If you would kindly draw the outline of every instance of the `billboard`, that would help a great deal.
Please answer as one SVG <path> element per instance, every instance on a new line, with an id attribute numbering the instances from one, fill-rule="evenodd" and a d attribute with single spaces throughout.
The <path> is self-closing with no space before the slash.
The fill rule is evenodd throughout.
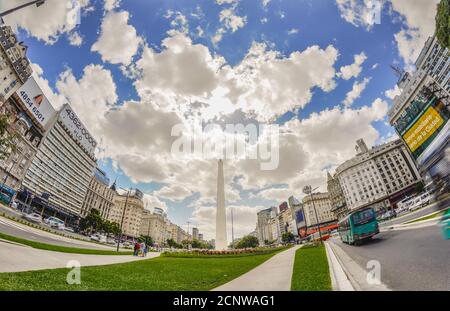
<path id="1" fill-rule="evenodd" d="M 427 102 L 422 102 L 416 101 L 410 106 L 414 107 L 405 113 L 402 119 L 404 121 L 409 120 L 407 125 L 401 122 L 396 123 L 396 128 L 415 159 L 419 157 L 431 143 L 448 121 L 448 112 L 443 102 L 442 102 L 435 98 L 433 98 Z"/>
<path id="2" fill-rule="evenodd" d="M 296 223 L 298 228 L 305 226 L 306 226 L 306 224 L 303 209 L 301 208 L 295 211 L 295 213 Z"/>
<path id="3" fill-rule="evenodd" d="M 60 114 L 59 119 L 64 125 L 72 135 L 75 140 L 86 150 L 86 152 L 92 156 L 94 156 L 95 149 L 97 145 L 97 142 L 82 123 L 69 104 L 65 104 L 61 110 Z"/>
<path id="4" fill-rule="evenodd" d="M 56 113 L 55 109 L 52 106 L 35 80 L 33 76 L 30 76 L 26 82 L 18 89 L 16 93 L 27 109 L 32 116 L 34 120 L 38 122 L 42 127 L 46 128 L 49 122 Z"/>
<path id="5" fill-rule="evenodd" d="M 280 212 L 281 212 L 288 209 L 288 206 L 287 202 L 282 202 L 284 203 L 280 204 L 279 208 Z"/>

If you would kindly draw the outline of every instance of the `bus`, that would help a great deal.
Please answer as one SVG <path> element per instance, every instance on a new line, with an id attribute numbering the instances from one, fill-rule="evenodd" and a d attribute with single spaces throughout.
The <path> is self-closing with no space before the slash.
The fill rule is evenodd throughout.
<path id="1" fill-rule="evenodd" d="M 5 185 L 0 185 L 0 202 L 4 204 L 9 205 L 11 202 L 11 200 L 14 196 L 16 192 L 15 190 Z"/>
<path id="2" fill-rule="evenodd" d="M 363 241 L 371 238 L 375 235 L 379 233 L 379 229 L 378 222 L 376 218 L 376 214 L 373 208 L 366 208 L 351 213 L 339 221 L 339 225 L 338 230 L 340 238 L 343 243 L 347 243 L 351 245 L 355 245 L 359 244 Z"/>

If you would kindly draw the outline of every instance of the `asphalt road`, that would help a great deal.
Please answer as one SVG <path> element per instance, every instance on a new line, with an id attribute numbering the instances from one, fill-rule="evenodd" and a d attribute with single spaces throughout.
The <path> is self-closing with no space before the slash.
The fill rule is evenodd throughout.
<path id="1" fill-rule="evenodd" d="M 397 217 L 385 222 L 383 222 L 379 225 L 384 226 L 391 226 L 396 224 L 400 224 L 418 218 L 425 216 L 429 214 L 437 211 L 442 210 L 450 206 L 450 199 L 446 199 L 445 201 L 437 202 L 438 203 L 433 203 L 420 209 L 407 214 L 400 215 Z"/>
<path id="2" fill-rule="evenodd" d="M 81 241 L 59 236 L 54 234 L 30 227 L 13 221 L 0 216 L 0 232 L 6 234 L 33 241 L 56 245 L 62 246 L 82 248 L 93 249 L 108 250 L 112 250 L 115 248 L 104 245 L 97 244 L 85 241 Z"/>
<path id="3" fill-rule="evenodd" d="M 381 265 L 381 281 L 392 290 L 413 290 L 426 291 L 431 290 L 450 291 L 450 240 L 444 240 L 439 226 L 430 226 L 425 228 L 406 230 L 399 230 L 383 232 L 379 234 L 371 240 L 360 246 L 352 246 L 342 243 L 338 237 L 330 239 L 330 242 L 335 243 L 345 251 L 362 269 L 366 270 L 366 265 L 369 260 L 378 260 Z"/>

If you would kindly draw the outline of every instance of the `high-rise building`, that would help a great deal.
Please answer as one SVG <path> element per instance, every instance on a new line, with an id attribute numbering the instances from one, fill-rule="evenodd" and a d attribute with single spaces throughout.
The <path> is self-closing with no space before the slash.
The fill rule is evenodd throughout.
<path id="1" fill-rule="evenodd" d="M 218 160 L 218 167 L 217 190 L 217 199 L 216 222 L 216 231 L 215 248 L 220 250 L 225 249 L 228 247 L 227 237 L 226 220 L 225 200 L 224 185 L 223 160 Z"/>
<path id="2" fill-rule="evenodd" d="M 273 214 L 276 214 L 276 207 L 272 207 L 267 209 L 262 210 L 257 213 L 257 223 L 256 227 L 257 237 L 260 245 L 264 245 L 266 241 L 270 242 L 273 240 L 272 233 L 272 229 L 269 223 L 270 220 Z"/>
<path id="3" fill-rule="evenodd" d="M 339 166 L 336 171 L 334 179 L 338 179 L 344 195 L 347 207 L 351 211 L 369 206 L 373 207 L 377 210 L 382 210 L 390 207 L 408 195 L 416 191 L 417 185 L 421 180 L 414 162 L 402 141 L 399 139 L 372 148 L 371 150 L 359 154 Z"/>
<path id="4" fill-rule="evenodd" d="M 440 45 L 436 37 L 430 37 L 425 44 L 416 62 L 416 71 L 412 73 L 402 73 L 397 84 L 402 91 L 400 95 L 394 98 L 392 107 L 388 113 L 390 124 L 395 127 L 397 133 L 404 141 L 419 168 L 419 172 L 424 179 L 427 187 L 433 183 L 438 186 L 442 181 L 448 187 L 450 183 L 450 163 L 446 154 L 450 148 L 450 68 L 450 50 Z"/>
<path id="5" fill-rule="evenodd" d="M 26 192 L 31 191 L 34 195 L 33 205 L 45 216 L 58 216 L 62 219 L 73 223 L 79 220 L 83 203 L 96 165 L 96 160 L 94 153 L 97 143 L 82 123 L 69 104 L 65 104 L 48 124 L 48 129 L 27 171 L 22 184 Z"/>
<path id="6" fill-rule="evenodd" d="M 337 220 L 333 213 L 328 193 L 314 193 L 309 195 L 308 195 L 303 198 L 303 206 L 307 227 L 308 227 L 331 223 Z"/>
<path id="7" fill-rule="evenodd" d="M 4 101 L 8 99 L 19 87 L 25 83 L 32 73 L 30 63 L 26 55 L 27 47 L 22 42 L 18 42 L 17 38 L 12 30 L 11 26 L 2 25 L 0 28 L 0 100 Z"/>
<path id="8" fill-rule="evenodd" d="M 91 209 L 95 209 L 99 211 L 103 219 L 107 219 L 114 203 L 115 190 L 112 189 L 109 184 L 110 183 L 109 179 L 104 171 L 97 167 L 94 172 L 94 174 L 91 178 L 86 196 L 84 200 L 83 205 L 81 211 L 81 217 L 86 217 L 89 213 Z"/>
<path id="9" fill-rule="evenodd" d="M 199 241 L 203 241 L 204 239 L 204 237 L 202 233 L 199 233 L 198 235 L 198 239 Z"/>
<path id="10" fill-rule="evenodd" d="M 334 177 L 329 173 L 327 173 L 327 190 L 329 194 L 329 197 L 332 208 L 332 212 L 335 214 L 335 218 L 339 220 L 346 216 L 347 212 L 347 207 L 344 194 L 338 178 L 336 176 Z"/>
<path id="11" fill-rule="evenodd" d="M 192 236 L 194 240 L 198 240 L 199 238 L 199 232 L 198 228 L 194 227 L 192 229 Z"/>
<path id="12" fill-rule="evenodd" d="M 122 230 L 122 234 L 130 238 L 135 238 L 140 237 L 142 216 L 144 211 L 143 194 L 140 190 L 136 189 L 122 190 L 124 189 L 117 189 L 114 198 L 114 203 L 108 215 L 108 220 L 119 224 Z"/>

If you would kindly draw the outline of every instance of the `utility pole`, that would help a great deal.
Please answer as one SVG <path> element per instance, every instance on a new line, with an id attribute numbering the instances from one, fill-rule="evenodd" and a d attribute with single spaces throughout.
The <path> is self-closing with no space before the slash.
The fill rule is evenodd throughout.
<path id="1" fill-rule="evenodd" d="M 122 215 L 120 227 L 120 234 L 117 240 L 117 252 L 119 252 L 120 241 L 121 241 L 123 230 L 122 232 L 124 218 L 126 209 L 127 208 L 127 204 L 130 192 L 130 188 L 127 192 L 126 201 L 125 199 L 125 204 Z"/>
<path id="2" fill-rule="evenodd" d="M 24 8 L 35 4 L 36 6 L 37 7 L 38 7 L 44 4 L 46 0 L 35 0 L 16 7 L 5 11 L 1 13 L 0 14 L 0 19 L 1 19 L 5 16 L 10 14 L 16 11 Z"/>

